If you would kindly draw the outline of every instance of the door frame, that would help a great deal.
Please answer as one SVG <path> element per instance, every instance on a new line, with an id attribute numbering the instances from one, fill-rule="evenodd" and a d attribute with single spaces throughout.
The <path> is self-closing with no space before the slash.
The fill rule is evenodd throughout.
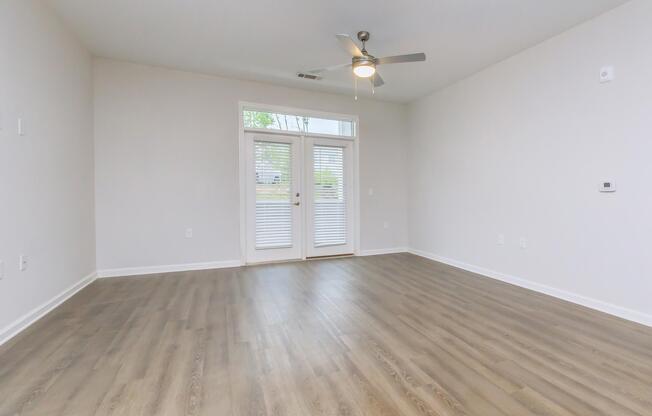
<path id="1" fill-rule="evenodd" d="M 360 251 L 360 197 L 359 174 L 359 140 L 360 134 L 359 117 L 355 115 L 325 112 L 321 111 L 239 101 L 238 106 L 239 132 L 239 157 L 238 172 L 239 194 L 240 260 L 242 265 L 250 264 L 247 257 L 247 201 L 247 143 L 246 132 L 257 132 L 271 135 L 307 137 L 306 135 L 296 132 L 280 131 L 257 129 L 244 129 L 243 110 L 250 109 L 324 118 L 351 120 L 355 123 L 355 134 L 351 137 L 336 136 L 324 134 L 310 134 L 309 137 L 348 140 L 353 142 L 352 150 L 353 172 L 352 182 L 353 204 L 352 210 L 354 217 L 353 239 L 354 255 L 359 255 Z M 306 246 L 307 242 L 303 239 L 301 259 L 306 260 Z M 306 195 L 305 181 L 301 181 L 301 195 Z M 303 140 L 301 140 L 301 148 L 304 148 Z"/>

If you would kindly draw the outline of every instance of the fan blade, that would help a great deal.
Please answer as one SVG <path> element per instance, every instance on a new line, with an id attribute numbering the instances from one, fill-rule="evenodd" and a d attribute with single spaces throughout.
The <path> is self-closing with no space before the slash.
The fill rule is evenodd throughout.
<path id="1" fill-rule="evenodd" d="M 377 71 L 376 72 L 371 78 L 370 76 L 370 80 L 375 88 L 380 87 L 384 85 L 385 83 L 383 79 Z"/>
<path id="2" fill-rule="evenodd" d="M 378 58 L 376 62 L 378 64 L 384 64 L 401 63 L 412 62 L 425 61 L 427 56 L 423 53 L 414 53 L 416 54 L 411 54 Z"/>
<path id="3" fill-rule="evenodd" d="M 349 63 L 350 64 L 344 64 L 336 65 L 328 67 L 315 69 L 307 71 L 306 72 L 306 73 L 311 74 L 319 74 L 325 72 L 337 70 L 345 68 L 350 67 L 353 65 Z"/>
<path id="4" fill-rule="evenodd" d="M 363 56 L 362 52 L 349 35 L 345 34 L 337 34 L 336 36 L 341 45 L 348 53 L 354 57 L 358 57 Z"/>

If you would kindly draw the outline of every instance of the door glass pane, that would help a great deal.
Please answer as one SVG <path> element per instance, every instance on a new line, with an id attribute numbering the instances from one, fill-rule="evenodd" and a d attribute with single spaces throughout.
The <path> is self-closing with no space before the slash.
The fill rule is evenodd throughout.
<path id="1" fill-rule="evenodd" d="M 256 244 L 256 249 L 264 249 L 292 247 L 292 160 L 291 145 L 286 143 L 275 143 L 259 141 L 255 141 L 254 146 L 256 189 L 255 187 L 256 220 Z"/>
<path id="2" fill-rule="evenodd" d="M 344 149 L 340 147 L 314 145 L 313 149 L 314 173 L 314 247 L 320 247 L 347 244 L 347 227 L 344 173 Z"/>

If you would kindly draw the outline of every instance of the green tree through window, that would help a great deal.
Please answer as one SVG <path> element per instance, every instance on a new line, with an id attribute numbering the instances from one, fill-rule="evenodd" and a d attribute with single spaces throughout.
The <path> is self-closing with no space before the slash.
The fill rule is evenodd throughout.
<path id="1" fill-rule="evenodd" d="M 245 126 L 251 128 L 260 128 L 262 129 L 267 128 L 272 125 L 275 121 L 271 114 L 266 112 L 245 111 L 243 112 L 244 124 Z"/>

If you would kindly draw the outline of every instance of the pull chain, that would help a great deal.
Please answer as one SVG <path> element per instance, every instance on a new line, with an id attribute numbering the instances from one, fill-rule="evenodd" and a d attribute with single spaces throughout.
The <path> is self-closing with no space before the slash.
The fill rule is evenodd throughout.
<path id="1" fill-rule="evenodd" d="M 358 99 L 357 88 L 357 76 L 354 76 L 354 98 L 357 102 Z"/>

